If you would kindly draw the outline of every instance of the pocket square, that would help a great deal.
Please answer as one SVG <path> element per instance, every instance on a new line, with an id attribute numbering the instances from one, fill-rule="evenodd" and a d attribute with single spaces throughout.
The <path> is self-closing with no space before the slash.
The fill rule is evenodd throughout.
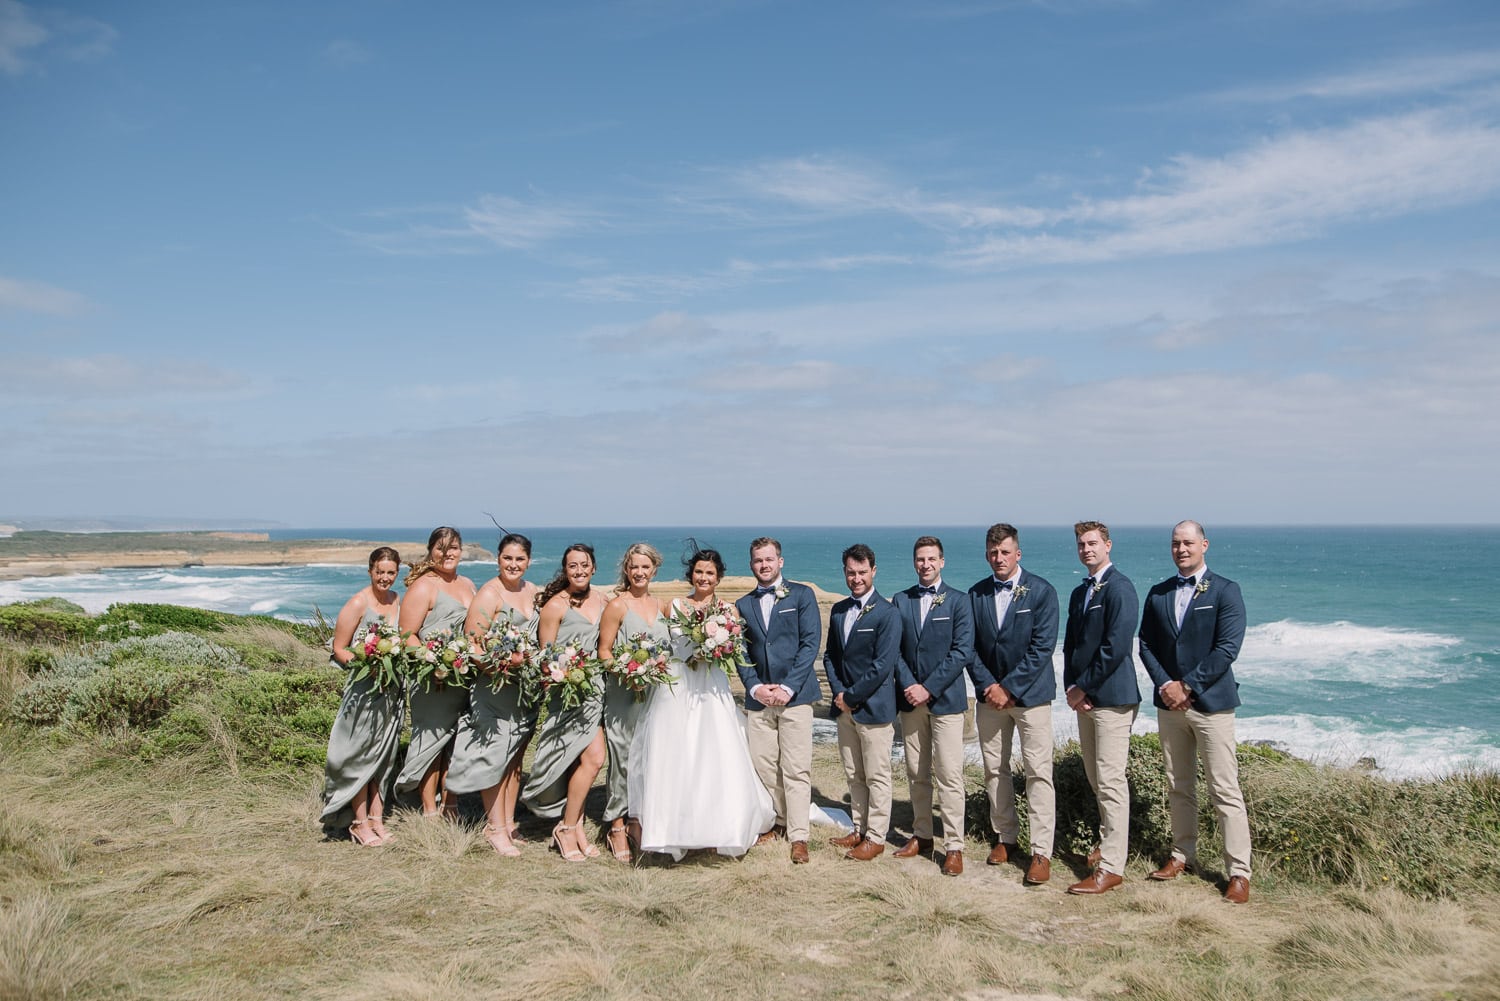
<path id="1" fill-rule="evenodd" d="M 1029 608 L 1021 608 L 1019 609 L 1012 609 L 1013 614 L 1017 615 L 1024 614 L 1029 614 L 1033 612 L 1033 609 Z"/>
<path id="2" fill-rule="evenodd" d="M 1086 611 L 1092 611 L 1102 609 L 1102 603 L 1098 604 L 1089 607 Z"/>
<path id="3" fill-rule="evenodd" d="M 855 631 L 857 633 L 872 633 L 875 631 L 873 627 L 867 627 L 865 628 L 856 628 Z"/>
<path id="4" fill-rule="evenodd" d="M 794 606 L 793 608 L 777 609 L 777 614 L 794 614 L 798 611 Z"/>
<path id="5" fill-rule="evenodd" d="M 943 616 L 939 617 L 933 617 L 928 620 L 933 622 L 940 621 L 947 621 L 951 620 L 951 616 Z"/>

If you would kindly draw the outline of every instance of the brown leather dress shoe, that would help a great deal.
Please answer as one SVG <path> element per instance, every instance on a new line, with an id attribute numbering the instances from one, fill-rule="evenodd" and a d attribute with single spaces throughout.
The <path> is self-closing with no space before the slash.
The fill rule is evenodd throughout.
<path id="1" fill-rule="evenodd" d="M 810 860 L 807 841 L 795 841 L 791 843 L 790 852 L 790 859 L 793 864 L 806 864 Z"/>
<path id="2" fill-rule="evenodd" d="M 991 850 L 986 860 L 987 865 L 999 865 L 1003 864 L 1013 857 L 1019 857 L 1020 850 L 1018 844 L 998 842 Z"/>
<path id="3" fill-rule="evenodd" d="M 1101 868 L 1097 868 L 1092 875 L 1079 882 L 1067 887 L 1068 894 L 1087 895 L 1095 895 L 1104 893 L 1123 884 L 1123 879 L 1120 875 L 1109 872 Z"/>
<path id="4" fill-rule="evenodd" d="M 1034 885 L 1046 883 L 1050 880 L 1050 859 L 1040 854 L 1033 854 L 1023 881 L 1029 885 Z"/>
<path id="5" fill-rule="evenodd" d="M 947 850 L 941 868 L 942 874 L 948 876 L 957 876 L 963 873 L 963 853 L 959 850 Z"/>
<path id="6" fill-rule="evenodd" d="M 893 853 L 894 857 L 903 859 L 921 856 L 930 856 L 933 850 L 933 840 L 929 838 L 921 838 L 913 837 Z"/>
<path id="7" fill-rule="evenodd" d="M 865 838 L 863 834 L 856 830 L 848 834 L 835 838 L 830 839 L 829 844 L 835 847 L 847 849 L 852 848 Z"/>
<path id="8" fill-rule="evenodd" d="M 866 838 L 845 853 L 845 858 L 858 861 L 870 861 L 883 853 L 885 848 L 884 844 Z"/>
<path id="9" fill-rule="evenodd" d="M 1225 900 L 1237 904 L 1242 904 L 1248 902 L 1249 892 L 1249 883 L 1248 878 L 1241 876 L 1235 876 L 1230 879 L 1227 887 L 1223 895 Z"/>
<path id="10" fill-rule="evenodd" d="M 755 843 L 757 847 L 785 837 L 785 828 L 780 825 L 773 825 L 771 828 L 759 835 Z"/>
<path id="11" fill-rule="evenodd" d="M 1175 879 L 1184 873 L 1188 867 L 1185 861 L 1172 855 L 1161 868 L 1149 874 L 1147 878 L 1156 881 L 1169 881 Z"/>

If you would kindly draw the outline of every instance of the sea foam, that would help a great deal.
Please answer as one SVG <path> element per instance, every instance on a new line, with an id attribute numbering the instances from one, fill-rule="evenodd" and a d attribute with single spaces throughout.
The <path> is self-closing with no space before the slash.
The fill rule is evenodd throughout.
<path id="1" fill-rule="evenodd" d="M 1415 681 L 1456 680 L 1455 667 L 1444 655 L 1462 642 L 1459 638 L 1436 633 L 1386 627 L 1360 625 L 1345 621 L 1314 623 L 1281 620 L 1249 628 L 1235 670 L 1241 681 L 1266 681 L 1354 680 L 1384 687 L 1400 687 Z"/>

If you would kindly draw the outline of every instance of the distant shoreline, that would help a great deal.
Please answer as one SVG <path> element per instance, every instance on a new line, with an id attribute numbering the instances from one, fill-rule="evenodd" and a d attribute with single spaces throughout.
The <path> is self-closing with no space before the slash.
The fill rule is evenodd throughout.
<path id="1" fill-rule="evenodd" d="M 108 569 L 170 569 L 204 566 L 276 567 L 339 564 L 363 567 L 376 546 L 392 546 L 408 561 L 425 551 L 424 541 L 316 539 L 304 540 L 270 540 L 265 532 L 202 531 L 173 533 L 141 532 L 81 533 L 27 532 L 0 539 L 0 581 L 94 573 Z M 686 582 L 669 578 L 659 579 L 652 588 L 668 600 L 689 593 Z M 751 576 L 727 576 L 721 584 L 724 595 L 737 595 L 756 586 Z M 492 562 L 496 554 L 478 545 L 465 543 L 463 560 Z M 832 604 L 841 597 L 811 584 L 825 615 Z M 595 579 L 595 586 L 609 588 L 611 574 L 602 571 Z"/>
<path id="2" fill-rule="evenodd" d="M 426 544 L 418 540 L 353 540 L 339 539 L 271 540 L 265 532 L 200 531 L 171 533 L 155 532 L 66 533 L 54 532 L 22 532 L 0 540 L 0 580 L 92 573 L 107 569 L 166 569 L 199 566 L 302 566 L 318 563 L 364 565 L 373 547 L 391 545 L 409 559 L 424 552 Z M 493 560 L 493 553 L 478 545 L 464 545 L 464 560 Z"/>

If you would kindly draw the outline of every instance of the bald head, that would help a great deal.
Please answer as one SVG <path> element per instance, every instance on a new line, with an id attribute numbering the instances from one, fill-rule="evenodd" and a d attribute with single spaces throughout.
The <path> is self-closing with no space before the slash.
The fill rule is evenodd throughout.
<path id="1" fill-rule="evenodd" d="M 1197 575 L 1202 569 L 1209 544 L 1202 527 L 1197 521 L 1185 520 L 1174 526 L 1171 542 L 1171 555 L 1180 575 L 1185 576 Z"/>

